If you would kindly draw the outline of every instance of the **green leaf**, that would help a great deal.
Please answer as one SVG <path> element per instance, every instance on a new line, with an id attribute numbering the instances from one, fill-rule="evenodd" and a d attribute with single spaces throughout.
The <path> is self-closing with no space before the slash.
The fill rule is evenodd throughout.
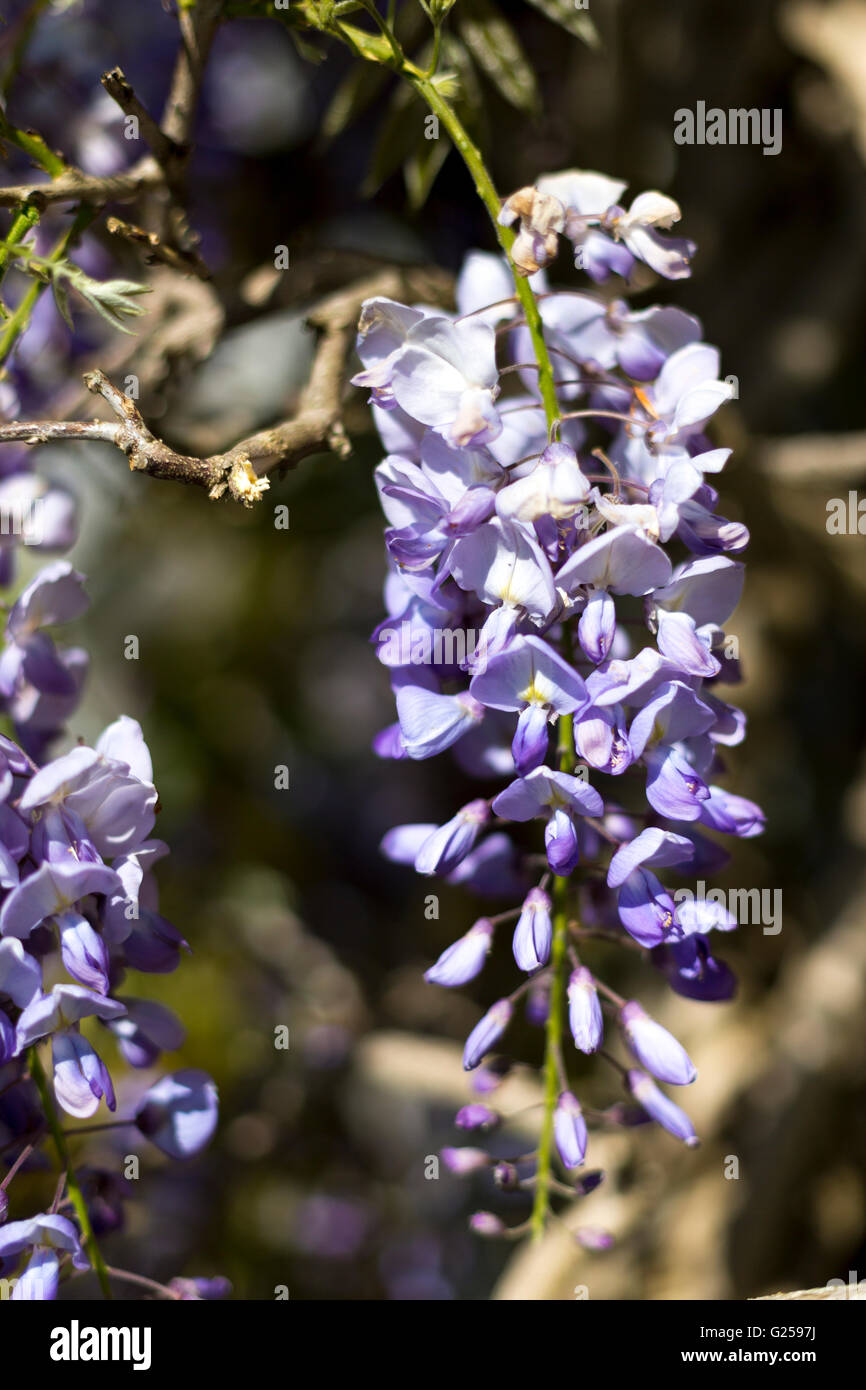
<path id="1" fill-rule="evenodd" d="M 334 139 L 354 120 L 359 117 L 381 91 L 391 75 L 385 67 L 355 66 L 348 74 L 338 88 L 324 116 L 321 133 L 322 142 L 327 143 Z"/>
<path id="2" fill-rule="evenodd" d="M 393 61 L 394 55 L 388 40 L 380 33 L 375 34 L 348 23 L 340 22 L 340 32 L 349 37 L 355 48 L 368 60 L 388 65 Z"/>
<path id="3" fill-rule="evenodd" d="M 440 138 L 436 140 L 422 140 L 417 148 L 409 157 L 404 166 L 404 175 L 410 207 L 414 213 L 422 208 L 437 177 L 452 147 L 449 138 Z"/>
<path id="4" fill-rule="evenodd" d="M 317 65 L 325 59 L 327 53 L 295 30 L 290 28 L 289 35 L 300 57 L 307 61 Z"/>
<path id="5" fill-rule="evenodd" d="M 592 48 L 596 49 L 601 47 L 601 38 L 593 21 L 585 10 L 577 9 L 572 0 L 529 0 L 535 7 L 550 20 Z"/>
<path id="6" fill-rule="evenodd" d="M 68 300 L 68 287 L 61 278 L 54 276 L 51 282 L 52 293 L 59 312 L 70 329 L 75 331 Z"/>
<path id="7" fill-rule="evenodd" d="M 386 115 L 380 127 L 369 171 L 362 185 L 362 194 L 370 197 L 410 156 L 423 136 L 425 112 L 407 87 L 398 87 L 393 95 Z"/>
<path id="8" fill-rule="evenodd" d="M 92 278 L 80 267 L 69 261 L 63 261 L 50 268 L 53 292 L 60 311 L 71 325 L 65 281 L 80 295 L 91 308 L 115 328 L 124 333 L 133 333 L 124 320 L 141 316 L 147 311 L 137 301 L 137 297 L 150 292 L 150 286 L 127 280 L 118 279 L 101 282 Z"/>
<path id="9" fill-rule="evenodd" d="M 460 86 L 461 115 L 468 113 L 470 119 L 480 116 L 484 110 L 484 98 L 478 75 L 466 46 L 456 35 L 444 34 L 442 41 L 442 61 L 457 73 Z"/>
<path id="10" fill-rule="evenodd" d="M 458 25 L 460 33 L 473 58 L 507 101 L 521 111 L 534 112 L 539 108 L 539 93 L 532 68 L 513 29 L 497 12 L 489 0 L 465 0 L 458 12 Z"/>

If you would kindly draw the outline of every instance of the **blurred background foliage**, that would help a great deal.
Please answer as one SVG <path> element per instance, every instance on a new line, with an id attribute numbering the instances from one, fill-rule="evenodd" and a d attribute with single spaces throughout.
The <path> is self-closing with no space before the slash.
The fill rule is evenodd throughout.
<path id="1" fill-rule="evenodd" d="M 176 1007 L 190 1028 L 181 1061 L 209 1068 L 220 1085 L 223 1124 L 209 1153 L 179 1174 L 147 1161 L 128 1236 L 114 1236 L 108 1258 L 121 1265 L 127 1237 L 144 1273 L 227 1273 L 241 1298 L 360 1299 L 568 1298 L 579 1283 L 595 1298 L 738 1298 L 866 1272 L 866 816 L 863 537 L 827 535 L 826 502 L 866 482 L 862 379 L 866 322 L 866 0 L 593 0 L 589 11 L 571 10 L 581 37 L 550 21 L 550 2 L 456 0 L 448 52 L 501 193 L 569 165 L 597 169 L 673 194 L 700 249 L 692 279 L 658 293 L 698 313 L 740 389 L 714 434 L 736 451 L 722 479 L 723 510 L 752 530 L 746 595 L 730 626 L 740 640 L 751 735 L 731 759 L 730 785 L 766 807 L 766 836 L 739 844 L 721 885 L 782 889 L 785 925 L 777 937 L 745 925 L 724 947 L 743 984 L 736 1002 L 707 1006 L 665 996 L 644 967 L 609 961 L 617 989 L 634 991 L 684 1038 L 702 1073 L 688 1100 L 705 1142 L 697 1155 L 644 1130 L 600 1142 L 609 1181 L 586 1201 L 586 1220 L 618 1236 L 613 1252 L 590 1255 L 557 1226 L 534 1258 L 468 1235 L 465 1216 L 476 1206 L 525 1209 L 478 1185 L 425 1178 L 425 1157 L 457 1139 L 452 1113 L 467 1096 L 458 1047 L 479 1014 L 512 980 L 504 950 L 473 989 L 454 995 L 423 984 L 422 969 L 487 906 L 443 887 L 438 921 L 425 918 L 427 884 L 379 858 L 380 835 L 397 821 L 444 819 L 473 792 L 453 764 L 382 764 L 370 753 L 371 736 L 393 717 L 388 682 L 367 640 L 381 613 L 382 527 L 370 474 L 381 456 L 359 393 L 346 389 L 352 458 L 311 457 L 248 511 L 128 473 L 116 453 L 96 447 L 41 448 L 38 465 L 81 493 L 84 530 L 72 559 L 89 575 L 93 607 L 75 633 L 94 653 L 87 703 L 69 733 L 90 739 L 121 710 L 141 719 L 152 748 L 162 806 L 157 829 L 173 851 L 159 871 L 163 909 L 194 947 L 177 976 L 146 978 L 145 989 Z M 303 315 L 316 296 L 387 263 L 435 264 L 456 272 L 467 249 L 494 244 L 466 174 L 443 140 L 423 144 L 424 111 L 332 44 L 318 64 L 298 54 L 284 16 L 238 17 L 219 31 L 207 76 L 192 172 L 191 217 L 214 275 L 199 336 L 141 396 L 145 419 L 176 446 L 206 453 L 283 414 L 304 379 L 311 346 Z M 19 124 L 30 121 L 80 159 L 119 134 L 97 79 L 117 62 L 152 109 L 164 98 L 176 21 L 157 0 L 126 7 L 86 2 L 44 9 L 9 97 Z M 673 113 L 696 104 L 783 110 L 783 152 L 768 158 L 756 147 L 676 147 Z M 519 1036 L 529 1058 L 540 1057 L 540 1038 L 528 1024 Z M 290 248 L 290 270 L 272 271 L 277 246 Z M 274 1049 L 276 1026 L 290 1027 L 290 1050 Z M 139 660 L 123 658 L 128 634 L 140 638 Z M 277 766 L 290 768 L 290 790 L 275 789 Z M 275 527 L 276 505 L 289 506 L 289 529 Z M 419 6 L 406 0 L 402 24 L 416 25 Z M 739 1158 L 739 1180 L 724 1177 L 730 1155 Z M 3 4 L 10 23 L 28 7 Z"/>

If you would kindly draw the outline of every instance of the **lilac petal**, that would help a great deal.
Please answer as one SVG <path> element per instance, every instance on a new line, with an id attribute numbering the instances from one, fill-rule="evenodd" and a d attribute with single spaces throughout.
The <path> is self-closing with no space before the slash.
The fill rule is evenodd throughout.
<path id="1" fill-rule="evenodd" d="M 692 561 L 677 570 L 671 582 L 656 591 L 653 596 L 655 603 L 660 606 L 689 613 L 699 628 L 708 623 L 723 624 L 735 609 L 741 595 L 744 578 L 744 567 L 742 563 L 722 557 L 713 556 Z"/>
<path id="2" fill-rule="evenodd" d="M 577 828 L 570 812 L 558 806 L 554 811 L 545 828 L 545 846 L 549 865 L 556 874 L 564 877 L 569 875 L 578 864 L 580 855 Z"/>
<path id="3" fill-rule="evenodd" d="M 668 612 L 660 608 L 658 612 L 658 646 L 660 651 L 683 671 L 692 675 L 711 677 L 717 675 L 721 668 L 721 663 L 713 656 L 697 634 L 694 621 L 688 614 L 681 612 Z"/>
<path id="4" fill-rule="evenodd" d="M 65 799 L 68 794 L 85 783 L 99 763 L 99 756 L 94 749 L 82 746 L 73 748 L 69 753 L 54 759 L 41 768 L 32 776 L 19 801 L 19 807 L 24 811 L 31 811 L 50 804 L 56 804 Z"/>
<path id="5" fill-rule="evenodd" d="M 104 864 L 87 863 L 81 864 L 71 861 L 45 863 L 9 893 L 0 912 L 0 934 L 23 938 L 48 917 L 64 911 L 91 893 L 110 894 L 118 888 L 119 876 Z"/>
<path id="6" fill-rule="evenodd" d="M 19 1254 L 26 1249 L 39 1246 L 71 1253 L 73 1267 L 80 1270 L 90 1269 L 90 1263 L 82 1248 L 77 1230 L 67 1218 L 54 1214 L 40 1214 L 31 1218 L 0 1225 L 0 1260 Z"/>
<path id="7" fill-rule="evenodd" d="M 555 443 L 547 447 L 538 463 L 527 473 L 499 490 L 496 498 L 496 512 L 501 517 L 526 522 L 534 522 L 548 516 L 560 521 L 575 515 L 582 507 L 590 493 L 590 484 L 580 469 L 575 452 L 566 443 Z"/>
<path id="8" fill-rule="evenodd" d="M 388 831 L 380 843 L 380 849 L 383 855 L 393 862 L 403 864 L 413 864 L 420 848 L 437 828 L 435 823 L 414 823 L 395 827 Z"/>
<path id="9" fill-rule="evenodd" d="M 671 1134 L 682 1140 L 690 1147 L 696 1147 L 699 1142 L 690 1119 L 677 1105 L 661 1092 L 648 1075 L 640 1070 L 635 1069 L 628 1072 L 629 1089 L 636 1100 L 652 1118 Z"/>
<path id="10" fill-rule="evenodd" d="M 12 637 L 28 634 L 39 628 L 70 621 L 80 616 L 89 605 L 89 599 L 83 589 L 84 576 L 76 571 L 65 561 L 57 561 L 42 569 L 20 595 L 11 609 L 7 623 L 7 630 Z"/>
<path id="11" fill-rule="evenodd" d="M 623 240 L 632 254 L 660 275 L 668 279 L 686 278 L 691 274 L 690 259 L 696 248 L 694 242 L 686 238 L 664 236 L 653 227 L 636 226 L 624 234 Z"/>
<path id="12" fill-rule="evenodd" d="M 466 254 L 455 287 L 455 299 L 458 311 L 461 316 L 473 314 L 495 324 L 502 319 L 513 317 L 517 311 L 517 305 L 511 302 L 514 292 L 514 287 L 506 261 L 502 256 L 492 253 L 472 250 Z M 478 312 L 494 305 L 486 314 Z"/>
<path id="13" fill-rule="evenodd" d="M 513 782 L 494 798 L 492 809 L 496 814 L 513 821 L 525 821 L 547 813 L 548 808 L 568 807 L 580 815 L 603 815 L 604 803 L 599 793 L 581 778 L 540 767 Z"/>
<path id="14" fill-rule="evenodd" d="M 468 535 L 492 516 L 497 495 L 489 488 L 481 486 L 474 486 L 466 491 L 448 513 L 442 525 L 449 535 L 456 537 Z"/>
<path id="15" fill-rule="evenodd" d="M 551 899 L 541 888 L 533 888 L 525 899 L 513 937 L 513 954 L 519 969 L 531 973 L 547 963 L 550 953 L 552 938 Z"/>
<path id="16" fill-rule="evenodd" d="M 39 1248 L 34 1253 L 12 1291 L 10 1300 L 45 1301 L 52 1301 L 56 1299 L 59 1282 L 59 1260 L 54 1250 Z"/>
<path id="17" fill-rule="evenodd" d="M 447 876 L 447 881 L 453 885 L 460 885 L 484 897 L 513 897 L 524 891 L 526 887 L 515 848 L 507 834 L 500 832 L 490 835 L 467 855 L 460 865 Z"/>
<path id="18" fill-rule="evenodd" d="M 107 1025 L 117 1040 L 122 1054 L 132 1067 L 140 1068 L 152 1065 L 163 1051 L 174 1051 L 182 1046 L 186 1036 L 186 1029 L 171 1010 L 154 1000 L 131 998 L 123 998 L 120 1002 L 126 1006 L 127 1012 L 125 1017 L 110 1021 Z"/>
<path id="19" fill-rule="evenodd" d="M 604 283 L 613 272 L 627 280 L 634 267 L 635 259 L 630 250 L 624 245 L 616 242 L 603 233 L 594 229 L 575 241 L 575 265 L 586 272 L 595 283 Z"/>
<path id="20" fill-rule="evenodd" d="M 57 1032 L 52 1039 L 55 1095 L 60 1106 L 68 1113 L 79 1118 L 86 1118 L 95 1113 L 103 1097 L 110 1111 L 116 1108 L 115 1095 L 107 1069 L 92 1046 L 79 1032 Z"/>
<path id="21" fill-rule="evenodd" d="M 643 595 L 667 584 L 671 574 L 671 564 L 665 552 L 635 526 L 616 526 L 599 537 L 579 547 L 556 574 L 556 585 L 572 595 L 581 584 L 608 590 L 616 594 Z"/>
<path id="22" fill-rule="evenodd" d="M 486 1169 L 491 1162 L 489 1154 L 483 1149 L 465 1146 L 460 1148 L 448 1147 L 441 1150 L 441 1157 L 449 1171 L 458 1176 L 465 1176 Z"/>
<path id="23" fill-rule="evenodd" d="M 632 765 L 634 758 L 626 728 L 624 711 L 620 705 L 609 707 L 593 707 L 584 715 L 576 715 L 574 728 L 575 746 L 578 756 L 591 766 L 612 775 L 621 775 Z"/>
<path id="24" fill-rule="evenodd" d="M 382 759 L 403 760 L 407 755 L 402 739 L 402 734 L 399 721 L 379 731 L 372 740 L 372 748 L 376 755 Z"/>
<path id="25" fill-rule="evenodd" d="M 520 523 L 505 521 L 497 517 L 480 527 L 472 535 L 456 541 L 451 556 L 451 572 L 461 588 L 475 593 L 485 602 L 495 606 L 522 607 L 533 618 L 546 622 L 556 608 L 558 600 L 549 561 L 532 533 Z"/>
<path id="26" fill-rule="evenodd" d="M 482 705 L 467 692 L 456 695 L 441 695 L 418 686 L 404 686 L 396 693 L 397 709 L 405 749 L 411 759 L 421 759 L 436 755 L 451 746 L 469 729 L 480 722 L 484 712 Z"/>
<path id="27" fill-rule="evenodd" d="M 449 946 L 440 956 L 434 965 L 425 972 L 424 980 L 449 988 L 466 984 L 481 972 L 492 944 L 494 929 L 492 923 L 485 917 L 475 922 L 467 933 Z"/>
<path id="28" fill-rule="evenodd" d="M 140 1131 L 168 1156 L 177 1159 L 184 1159 L 195 1155 L 208 1144 L 216 1128 L 218 1113 L 217 1089 L 213 1081 L 205 1072 L 195 1069 L 184 1069 L 164 1077 L 146 1092 L 135 1114 L 135 1122 Z"/>
<path id="29" fill-rule="evenodd" d="M 76 981 L 93 989 L 102 994 L 107 994 L 109 987 L 109 955 L 105 943 L 87 919 L 72 910 L 57 915 L 57 923 L 60 934 L 62 960 L 66 969 Z"/>
<path id="30" fill-rule="evenodd" d="M 590 592 L 587 602 L 579 619 L 578 634 L 581 647 L 591 661 L 597 664 L 607 660 L 616 632 L 616 612 L 614 600 L 606 590 L 594 589 Z"/>
<path id="31" fill-rule="evenodd" d="M 134 777 L 145 783 L 152 784 L 153 780 L 152 759 L 139 722 L 127 716 L 121 716 L 103 731 L 96 743 L 96 751 L 106 758 L 125 764 Z"/>
<path id="32" fill-rule="evenodd" d="M 367 368 L 383 361 L 404 346 L 410 329 L 425 317 L 425 311 L 400 304 L 386 297 L 375 297 L 365 301 L 361 310 L 357 343 L 358 356 Z"/>
<path id="33" fill-rule="evenodd" d="M 37 690 L 53 696 L 70 696 L 76 692 L 76 681 L 58 655 L 54 643 L 44 633 L 34 633 L 21 643 L 22 660 L 20 669 L 23 678 Z"/>
<path id="34" fill-rule="evenodd" d="M 631 660 L 612 659 L 603 670 L 591 672 L 587 680 L 587 691 L 594 705 L 602 708 L 622 703 L 645 702 L 658 687 L 668 683 L 679 674 L 676 667 L 666 659 L 654 648 L 644 648 Z"/>
<path id="35" fill-rule="evenodd" d="M 513 639 L 504 651 L 490 657 L 483 672 L 473 677 L 469 692 L 485 706 L 508 711 L 534 704 L 547 707 L 557 713 L 570 713 L 587 704 L 587 691 L 581 676 L 558 655 L 548 643 L 535 636 L 518 636 Z"/>
<path id="36" fill-rule="evenodd" d="M 713 726 L 715 719 L 714 711 L 701 700 L 693 690 L 680 681 L 670 681 L 658 688 L 650 700 L 635 717 L 629 729 L 629 741 L 635 757 L 643 754 L 651 739 L 664 744 L 672 744 L 705 732 Z"/>
<path id="37" fill-rule="evenodd" d="M 689 861 L 694 857 L 694 844 L 683 836 L 667 832 L 657 827 L 648 827 L 627 844 L 623 845 L 614 855 L 609 866 L 607 881 L 608 887 L 618 887 L 625 881 L 635 868 L 642 864 L 658 867 L 664 867 Z"/>
<path id="38" fill-rule="evenodd" d="M 568 986 L 569 1024 L 576 1048 L 588 1055 L 598 1050 L 603 1040 L 603 1018 L 601 1006 L 593 977 L 589 970 L 582 966 L 572 972 Z"/>
<path id="39" fill-rule="evenodd" d="M 643 1067 L 659 1080 L 672 1084 L 681 1085 L 691 1084 L 697 1076 L 697 1071 L 681 1044 L 663 1027 L 647 1015 L 638 1003 L 631 1001 L 622 1008 L 620 1018 L 629 1046 Z"/>
<path id="40" fill-rule="evenodd" d="M 717 830 L 747 838 L 755 837 L 763 832 L 765 821 L 764 813 L 758 805 L 743 797 L 727 792 L 722 787 L 710 786 L 709 797 L 701 803 L 699 810 L 699 819 L 705 824 Z"/>
<path id="41" fill-rule="evenodd" d="M 436 829 L 422 844 L 415 859 L 415 869 L 419 874 L 428 875 L 438 874 L 444 876 L 453 871 L 471 850 L 482 828 L 489 818 L 490 810 L 487 801 L 477 799 L 463 807 L 451 820 Z"/>
<path id="42" fill-rule="evenodd" d="M 673 990 L 681 996 L 707 1002 L 728 1001 L 735 995 L 737 986 L 736 978 L 728 965 L 711 957 L 706 937 L 696 934 L 679 941 L 672 941 L 660 950 L 662 967 Z"/>
<path id="43" fill-rule="evenodd" d="M 123 941 L 123 954 L 127 964 L 134 969 L 149 973 L 171 973 L 178 967 L 181 951 L 190 949 L 186 942 L 169 921 L 153 910 L 141 906 L 138 918 L 133 920 L 129 933 Z"/>
<path id="44" fill-rule="evenodd" d="M 643 946 L 650 947 L 660 944 L 674 925 L 674 903 L 670 895 L 651 871 L 641 867 L 631 873 L 620 890 L 618 901 L 618 914 L 621 922 L 630 935 Z"/>
<path id="45" fill-rule="evenodd" d="M 575 169 L 542 176 L 537 180 L 537 187 L 540 192 L 558 199 L 566 210 L 572 210 L 581 215 L 600 219 L 611 206 L 618 203 L 628 184 L 596 172 Z"/>
<path id="46" fill-rule="evenodd" d="M 30 1044 L 62 1027 L 70 1027 L 86 1017 L 94 1016 L 104 1020 L 120 1017 L 127 1012 L 124 1005 L 112 999 L 103 997 L 79 985 L 55 985 L 50 994 L 35 998 L 21 1013 L 16 1026 L 17 1048 L 19 1053 Z"/>
<path id="47" fill-rule="evenodd" d="M 501 1121 L 500 1115 L 489 1107 L 480 1103 L 470 1103 L 459 1110 L 455 1118 L 456 1127 L 468 1130 L 482 1129 L 489 1130 L 498 1126 Z"/>
<path id="48" fill-rule="evenodd" d="M 512 753 L 516 769 L 520 775 L 524 775 L 543 764 L 547 753 L 549 740 L 549 729 L 547 709 L 537 705 L 529 705 L 521 711 L 512 745 Z"/>
<path id="49" fill-rule="evenodd" d="M 584 1162 L 588 1139 L 586 1123 L 579 1102 L 572 1092 L 564 1091 L 559 1096 L 554 1114 L 554 1133 L 557 1149 L 561 1160 L 566 1169 L 576 1168 Z"/>
<path id="50" fill-rule="evenodd" d="M 20 1009 L 25 1009 L 41 990 L 42 984 L 42 973 L 38 962 L 24 950 L 20 940 L 13 938 L 0 940 L 0 995 L 10 998 L 13 1004 Z"/>
<path id="51" fill-rule="evenodd" d="M 472 1070 L 477 1067 L 486 1053 L 496 1046 L 508 1026 L 514 1011 L 508 999 L 501 999 L 486 1013 L 472 1031 L 464 1046 L 463 1065 L 465 1070 Z"/>
<path id="52" fill-rule="evenodd" d="M 16 1037 L 15 1030 L 5 1011 L 0 1008 L 0 1068 L 15 1056 L 16 1048 Z"/>
<path id="53" fill-rule="evenodd" d="M 724 931 L 735 930 L 739 924 L 736 918 L 728 909 L 723 901 L 717 901 L 710 898 L 703 899 L 691 897 L 680 900 L 679 894 L 684 890 L 679 890 L 674 896 L 676 907 L 676 917 L 677 923 L 686 935 L 705 934 L 712 929 Z M 715 890 L 723 897 L 723 890 Z"/>
<path id="54" fill-rule="evenodd" d="M 646 761 L 648 770 L 646 796 L 653 808 L 662 815 L 677 820 L 694 820 L 700 816 L 702 804 L 710 797 L 709 789 L 690 764 L 674 749 L 662 746 L 646 755 Z"/>

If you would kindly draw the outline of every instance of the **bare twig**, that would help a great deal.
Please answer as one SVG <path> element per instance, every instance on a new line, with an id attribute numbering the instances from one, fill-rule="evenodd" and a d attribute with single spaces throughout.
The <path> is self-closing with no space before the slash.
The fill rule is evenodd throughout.
<path id="1" fill-rule="evenodd" d="M 135 117 L 138 123 L 139 133 L 150 149 L 155 159 L 167 175 L 173 162 L 183 159 L 187 152 L 186 147 L 164 132 L 139 99 L 119 66 L 104 73 L 100 80 L 106 91 L 126 115 Z"/>
<path id="2" fill-rule="evenodd" d="M 58 440 L 107 442 L 125 453 L 131 468 L 157 478 L 205 487 L 213 501 L 227 494 L 248 506 L 260 498 L 268 486 L 266 474 L 276 468 L 292 467 L 310 454 L 331 451 L 345 458 L 351 450 L 342 422 L 342 392 L 346 361 L 363 301 L 376 296 L 443 302 L 450 295 L 450 277 L 421 270 L 393 270 L 356 284 L 325 299 L 311 310 L 307 320 L 320 334 L 309 378 L 292 418 L 246 437 L 227 451 L 202 458 L 181 454 L 151 433 L 134 402 L 97 369 L 85 375 L 85 386 L 108 403 L 117 420 L 11 422 L 0 425 L 0 442 L 44 443 Z"/>
<path id="3" fill-rule="evenodd" d="M 73 168 L 67 168 L 66 172 L 49 182 L 7 186 L 0 189 L 0 206 L 15 206 L 28 201 L 40 207 L 55 203 L 75 201 L 102 205 L 107 202 L 126 202 L 135 198 L 144 190 L 155 187 L 163 181 L 163 173 L 154 159 L 148 155 L 126 172 L 109 176 L 91 176 Z"/>
<path id="4" fill-rule="evenodd" d="M 183 273 L 193 274 L 204 281 L 212 278 L 209 269 L 194 252 L 178 249 L 162 241 L 156 232 L 149 232 L 134 224 L 123 221 L 115 217 L 109 217 L 106 222 L 106 230 L 111 234 L 119 237 L 135 245 L 146 248 L 145 260 L 150 264 L 160 261 Z"/>

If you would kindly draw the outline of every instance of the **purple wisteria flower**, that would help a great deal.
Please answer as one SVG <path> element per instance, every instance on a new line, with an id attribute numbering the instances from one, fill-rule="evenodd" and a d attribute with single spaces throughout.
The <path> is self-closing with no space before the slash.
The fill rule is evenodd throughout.
<path id="1" fill-rule="evenodd" d="M 745 736 L 745 717 L 719 690 L 741 676 L 724 631 L 742 593 L 747 528 L 719 513 L 718 480 L 731 451 L 714 447 L 706 431 L 733 391 L 697 319 L 683 309 L 552 287 L 545 273 L 564 238 L 592 281 L 630 277 L 638 261 L 668 280 L 688 277 L 694 244 L 667 234 L 681 213 L 673 198 L 654 190 L 625 200 L 625 183 L 595 172 L 572 170 L 542 177 L 503 201 L 500 217 L 511 259 L 471 252 L 457 281 L 457 315 L 372 300 L 362 314 L 358 346 L 386 456 L 375 472 L 386 528 L 388 617 L 374 635 L 395 696 L 398 720 L 377 737 L 376 752 L 406 764 L 452 750 L 462 774 L 483 784 L 449 820 L 397 826 L 381 842 L 388 858 L 514 905 L 489 910 L 442 950 L 425 979 L 450 989 L 477 980 L 492 952 L 506 969 L 509 943 L 521 982 L 487 1007 L 465 1043 L 463 1065 L 475 1078 L 473 1098 L 458 1111 L 457 1127 L 479 1132 L 497 1125 L 497 1147 L 508 1141 L 508 1114 L 484 1103 L 514 1063 L 499 1050 L 523 1000 L 513 1034 L 519 1053 L 524 1028 L 542 1028 L 545 1084 L 537 1149 L 499 1147 L 496 1162 L 481 1147 L 446 1151 L 445 1163 L 456 1175 L 490 1170 L 501 1189 L 531 1195 L 536 1232 L 563 1186 L 550 1175 L 556 1154 L 574 1199 L 587 1197 L 603 1175 L 579 1177 L 597 1123 L 654 1123 L 691 1146 L 698 1142 L 690 1119 L 658 1086 L 701 1084 L 687 1050 L 661 1023 L 662 1000 L 646 1008 L 601 977 L 597 944 L 626 946 L 655 965 L 655 986 L 708 1002 L 732 997 L 734 974 L 713 955 L 713 933 L 733 930 L 737 921 L 721 905 L 680 894 L 672 877 L 715 872 L 726 854 L 702 829 L 745 838 L 762 833 L 761 808 L 724 787 L 728 752 Z M 615 1103 L 576 1052 L 624 1076 L 631 1100 Z M 502 1219 L 482 1210 L 470 1222 L 481 1235 L 503 1234 Z M 586 1248 L 607 1248 L 607 1233 L 582 1226 Z M 524 312 L 527 286 L 539 308 L 535 325 Z M 546 362 L 558 401 L 540 389 Z M 447 654 L 435 646 L 445 629 L 452 640 Z"/>
<path id="2" fill-rule="evenodd" d="M 123 716 L 105 729 L 92 748 L 81 743 L 53 759 L 47 751 L 77 703 L 88 660 L 80 649 L 56 647 L 50 629 L 80 618 L 88 603 L 81 575 L 60 559 L 38 573 L 9 606 L 0 663 L 0 700 L 16 737 L 0 736 L 0 1127 L 6 1160 L 12 1165 L 66 1115 L 87 1120 L 104 1104 L 110 1113 L 118 1110 L 114 1079 L 90 1035 L 99 1025 L 114 1032 L 126 1062 L 140 1068 L 182 1045 L 185 1032 L 177 1019 L 156 1001 L 117 998 L 115 992 L 127 969 L 159 973 L 176 967 L 184 942 L 173 926 L 160 916 L 153 866 L 168 848 L 152 837 L 157 805 L 151 757 L 138 722 Z M 28 1260 L 15 1279 L 12 1297 L 21 1300 L 55 1299 L 61 1280 L 91 1267 L 83 1247 L 123 1225 L 123 1202 L 131 1193 L 115 1184 L 109 1202 L 87 1172 L 68 1167 L 56 1197 L 78 1190 L 82 1202 L 67 1201 L 76 1219 L 55 1212 L 9 1223 L 6 1189 L 0 1207 L 0 1267 L 6 1276 Z M 118 1117 L 117 1124 L 135 1124 L 170 1156 L 185 1158 L 199 1151 L 213 1134 L 217 1112 L 216 1088 L 204 1072 L 180 1071 L 151 1087 L 134 1116 Z M 60 542 L 69 517 L 56 497 L 44 543 Z"/>

